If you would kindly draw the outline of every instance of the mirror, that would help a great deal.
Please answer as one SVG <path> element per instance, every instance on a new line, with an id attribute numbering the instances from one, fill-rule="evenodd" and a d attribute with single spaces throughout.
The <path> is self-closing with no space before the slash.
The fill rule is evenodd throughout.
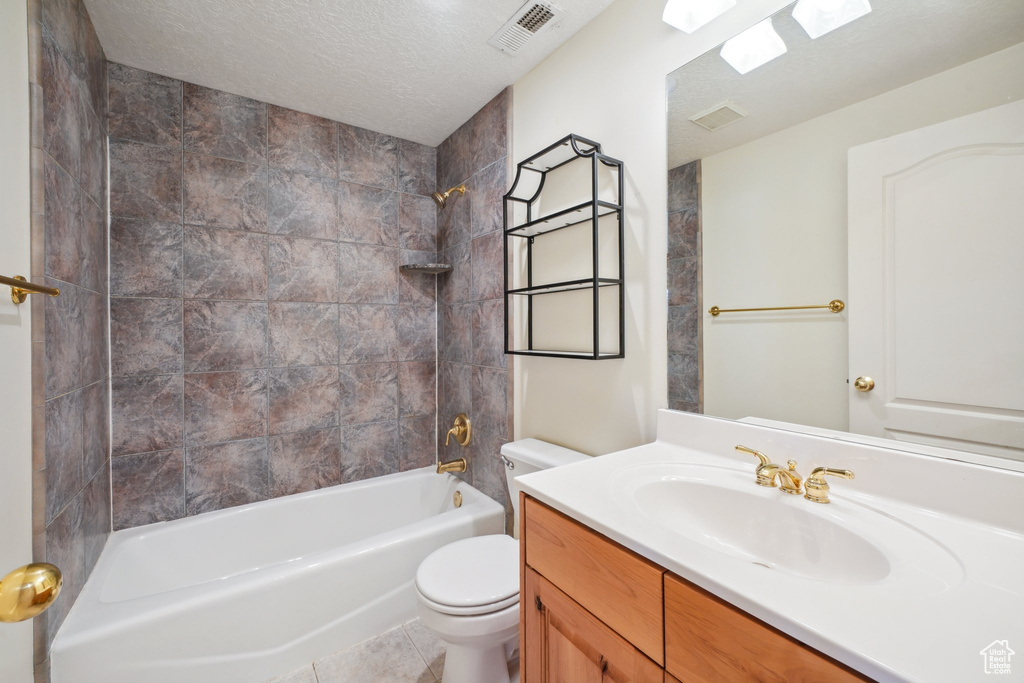
<path id="1" fill-rule="evenodd" d="M 721 417 L 804 426 L 1024 461 L 1024 192 L 1024 4 L 1019 0 L 937 3 L 926 0 L 870 0 L 871 12 L 814 39 L 794 16 L 796 5 L 839 5 L 838 0 L 802 0 L 771 16 L 770 27 L 787 51 L 741 75 L 716 48 L 667 75 L 669 196 L 668 291 L 669 407 Z"/>

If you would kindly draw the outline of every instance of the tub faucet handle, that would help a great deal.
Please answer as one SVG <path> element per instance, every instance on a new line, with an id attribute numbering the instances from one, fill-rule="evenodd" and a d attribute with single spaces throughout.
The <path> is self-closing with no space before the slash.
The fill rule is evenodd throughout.
<path id="1" fill-rule="evenodd" d="M 464 447 L 468 446 L 471 440 L 472 432 L 472 426 L 469 417 L 464 413 L 460 413 L 455 418 L 453 427 L 447 431 L 445 446 L 449 445 L 451 437 L 454 436 L 458 444 Z"/>

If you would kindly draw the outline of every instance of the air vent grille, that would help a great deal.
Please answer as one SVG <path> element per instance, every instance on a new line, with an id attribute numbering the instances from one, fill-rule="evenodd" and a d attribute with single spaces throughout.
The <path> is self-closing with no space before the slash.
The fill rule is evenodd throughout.
<path id="1" fill-rule="evenodd" d="M 554 17 L 554 14 L 549 8 L 539 4 L 535 4 L 515 23 L 519 26 L 531 33 L 535 33 L 546 24 Z"/>
<path id="2" fill-rule="evenodd" d="M 688 119 L 710 131 L 715 131 L 742 119 L 749 115 L 747 112 L 733 102 L 726 101 L 692 116 Z"/>
<path id="3" fill-rule="evenodd" d="M 553 24 L 552 20 L 562 13 L 557 7 L 548 3 L 528 2 L 516 12 L 502 28 L 492 36 L 488 43 L 505 53 L 512 55 L 516 54 L 539 32 Z"/>

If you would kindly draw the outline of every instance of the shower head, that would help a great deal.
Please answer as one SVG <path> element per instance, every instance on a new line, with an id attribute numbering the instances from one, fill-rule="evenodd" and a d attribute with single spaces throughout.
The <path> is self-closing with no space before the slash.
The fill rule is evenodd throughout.
<path id="1" fill-rule="evenodd" d="M 466 188 L 465 184 L 461 184 L 451 188 L 442 193 L 438 192 L 433 193 L 432 197 L 439 207 L 440 208 L 445 208 L 448 198 L 452 193 L 457 192 L 463 196 L 466 192 Z"/>

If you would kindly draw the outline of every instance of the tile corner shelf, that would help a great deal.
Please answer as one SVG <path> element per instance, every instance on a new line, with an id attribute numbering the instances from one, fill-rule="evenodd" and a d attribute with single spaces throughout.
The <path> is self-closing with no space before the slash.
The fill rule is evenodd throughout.
<path id="1" fill-rule="evenodd" d="M 426 264 L 403 264 L 399 266 L 400 271 L 405 272 L 431 274 L 433 275 L 450 272 L 453 268 L 451 264 L 437 263 L 428 263 Z"/>
<path id="2" fill-rule="evenodd" d="M 511 188 L 504 196 L 505 354 L 514 355 L 600 360 L 624 358 L 624 284 L 623 163 L 604 154 L 599 143 L 570 134 L 517 165 L 516 175 Z M 535 343 L 535 297 L 542 295 L 559 295 L 574 292 L 586 295 L 592 329 L 586 330 L 588 342 L 577 349 L 543 348 Z M 578 239 L 591 245 L 581 244 L 577 266 L 585 260 L 589 270 L 583 275 L 556 277 L 553 281 L 537 282 L 535 262 L 542 262 L 550 274 L 552 262 L 568 263 L 571 259 L 564 253 L 566 240 L 573 241 L 577 236 L 569 236 L 554 249 L 545 237 L 560 230 L 590 224 L 589 239 L 581 234 Z M 549 182 L 549 174 L 574 163 L 591 166 L 587 175 L 585 166 L 569 177 L 568 193 L 580 200 L 545 212 L 541 199 L 546 187 L 549 194 L 556 194 Z M 601 221 L 606 217 L 614 217 L 616 224 L 617 271 L 612 278 L 602 273 Z M 601 291 L 615 287 L 618 302 L 617 347 L 602 349 L 602 340 L 607 346 L 611 334 L 602 335 L 601 323 L 611 316 L 601 313 Z M 511 317 L 513 302 L 524 307 L 524 339 L 517 344 Z M 513 286 L 509 260 L 517 251 L 526 264 L 520 279 L 525 279 L 525 286 Z M 578 318 L 580 303 L 566 303 L 565 319 Z M 559 187 L 558 200 L 564 203 L 565 189 Z M 616 270 L 606 263 L 603 270 Z"/>

